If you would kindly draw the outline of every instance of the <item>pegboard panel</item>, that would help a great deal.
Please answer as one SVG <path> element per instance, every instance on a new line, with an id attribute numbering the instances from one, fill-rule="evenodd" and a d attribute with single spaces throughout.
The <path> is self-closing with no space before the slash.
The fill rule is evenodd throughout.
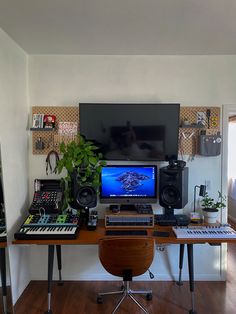
<path id="1" fill-rule="evenodd" d="M 198 153 L 198 136 L 202 130 L 205 130 L 208 135 L 216 134 L 220 129 L 220 107 L 200 107 L 193 106 L 189 107 L 180 107 L 180 118 L 179 141 L 179 153 L 185 155 L 194 155 Z M 62 107 L 56 106 L 34 106 L 32 109 L 32 114 L 51 114 L 56 116 L 56 122 L 54 131 L 32 131 L 32 153 L 39 155 L 47 155 L 52 150 L 59 152 L 59 144 L 63 141 L 67 143 L 74 139 L 74 136 L 66 135 L 58 135 L 58 122 L 77 122 L 79 131 L 79 107 L 71 106 Z M 199 117 L 198 113 L 201 113 L 200 118 L 205 115 L 205 124 L 202 128 L 197 124 Z M 36 142 L 40 137 L 44 144 L 44 149 L 36 150 Z M 210 110 L 209 125 L 208 129 L 208 120 L 206 116 L 207 110 Z"/>
<path id="2" fill-rule="evenodd" d="M 198 154 L 199 140 L 199 136 L 201 131 L 205 131 L 207 135 L 213 135 L 217 134 L 220 130 L 220 107 L 180 107 L 180 118 L 179 141 L 179 153 L 182 155 L 190 155 L 194 156 L 194 155 Z M 210 110 L 209 119 L 207 117 L 207 110 Z"/>
<path id="3" fill-rule="evenodd" d="M 214 129 L 219 130 L 220 122 L 220 107 L 197 107 L 193 106 L 195 107 L 180 107 L 180 125 L 183 125 L 183 121 L 186 120 L 192 125 L 197 125 L 197 123 L 200 119 L 201 115 L 199 117 L 198 113 L 202 113 L 203 115 L 202 115 L 205 125 L 206 128 L 208 128 L 207 121 L 207 110 L 211 111 L 210 112 L 209 120 L 210 126 L 209 124 L 209 129 Z M 204 117 L 203 117 L 204 114 L 206 116 Z"/>
<path id="4" fill-rule="evenodd" d="M 59 144 L 63 141 L 68 142 L 73 140 L 74 136 L 66 135 L 58 135 L 58 122 L 77 122 L 79 130 L 79 107 L 71 106 L 64 107 L 54 106 L 33 106 L 32 109 L 32 114 L 40 114 L 55 115 L 56 117 L 55 130 L 37 130 L 32 131 L 32 153 L 39 155 L 46 155 L 52 150 L 56 150 L 59 154 Z M 44 149 L 36 149 L 36 143 L 39 138 L 41 138 L 44 145 Z"/>

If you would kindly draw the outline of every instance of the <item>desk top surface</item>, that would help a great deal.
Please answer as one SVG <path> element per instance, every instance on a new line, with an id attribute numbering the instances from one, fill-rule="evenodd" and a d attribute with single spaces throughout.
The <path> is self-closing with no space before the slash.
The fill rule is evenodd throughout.
<path id="1" fill-rule="evenodd" d="M 98 240 L 106 236 L 105 233 L 106 229 L 104 224 L 104 220 L 99 220 L 97 227 L 95 231 L 90 231 L 86 229 L 86 225 L 82 227 L 76 239 L 64 240 L 15 240 L 11 243 L 16 244 L 26 244 L 47 245 L 88 245 L 92 244 L 94 245 L 98 244 Z M 213 239 L 205 238 L 207 239 L 193 239 L 195 238 L 187 239 L 177 239 L 173 231 L 171 226 L 161 226 L 155 225 L 155 228 L 146 229 L 149 236 L 153 236 L 153 232 L 154 230 L 170 232 L 168 237 L 156 237 L 155 235 L 155 240 L 157 244 L 186 244 L 209 243 L 213 244 L 224 243 L 236 243 L 236 239 L 226 239 L 228 238 L 220 239 L 215 238 Z"/>
<path id="2" fill-rule="evenodd" d="M 7 242 L 5 240 L 4 242 L 0 242 L 0 248 L 4 248 L 7 247 Z"/>

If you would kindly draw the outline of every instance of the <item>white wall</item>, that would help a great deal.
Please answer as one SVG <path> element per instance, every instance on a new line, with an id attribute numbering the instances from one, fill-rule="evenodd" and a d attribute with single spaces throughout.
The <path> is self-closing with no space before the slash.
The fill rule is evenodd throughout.
<path id="1" fill-rule="evenodd" d="M 42 104 L 61 105 L 69 104 L 73 105 L 80 102 L 93 101 L 137 101 L 141 102 L 152 101 L 164 101 L 177 102 L 188 105 L 203 105 L 229 103 L 234 101 L 236 94 L 234 81 L 235 81 L 236 56 L 30 56 L 30 101 L 32 105 Z"/>
<path id="2" fill-rule="evenodd" d="M 41 105 L 62 105 L 75 105 L 79 102 L 110 102 L 179 102 L 183 105 L 219 106 L 223 103 L 235 103 L 236 95 L 235 84 L 236 56 L 29 56 L 29 84 L 30 106 Z M 69 246 L 62 249 L 67 253 L 63 258 L 63 274 L 65 279 L 103 279 L 108 277 L 99 264 L 97 258 L 97 246 L 73 247 Z M 206 180 L 210 181 L 210 192 L 214 193 L 221 188 L 221 157 L 196 157 L 194 161 L 188 164 L 190 169 L 189 188 L 189 203 L 186 209 L 192 210 L 193 188 L 195 184 L 204 184 Z M 196 266 L 196 279 L 223 279 L 222 272 L 225 268 L 225 258 L 220 258 L 220 249 L 203 245 L 198 247 L 195 252 Z M 154 263 L 154 273 L 158 273 L 157 278 L 170 279 L 177 274 L 177 267 L 178 259 L 176 259 L 177 247 L 170 246 L 167 253 L 158 253 Z M 31 248 L 31 277 L 37 279 L 46 279 L 46 248 L 41 247 L 39 252 L 38 248 Z M 32 197 L 33 182 L 34 178 L 45 178 L 45 156 L 32 156 L 30 147 L 29 157 L 30 163 L 30 193 Z M 167 254 L 170 258 L 171 264 L 170 270 L 164 263 Z M 200 254 L 206 254 L 205 262 L 200 261 Z M 187 270 L 185 266 L 184 275 L 187 278 Z M 223 217 L 227 216 L 224 211 Z"/>
<path id="3" fill-rule="evenodd" d="M 13 302 L 15 302 L 29 281 L 28 258 L 27 249 L 21 249 L 11 245 L 13 234 L 22 219 L 21 214 L 27 202 L 28 194 L 28 132 L 26 132 L 28 111 L 27 82 L 27 56 L 0 28 L 0 140 L 1 146 L 5 200 L 7 226 L 8 234 L 8 245 L 10 256 L 10 266 L 13 291 Z"/>

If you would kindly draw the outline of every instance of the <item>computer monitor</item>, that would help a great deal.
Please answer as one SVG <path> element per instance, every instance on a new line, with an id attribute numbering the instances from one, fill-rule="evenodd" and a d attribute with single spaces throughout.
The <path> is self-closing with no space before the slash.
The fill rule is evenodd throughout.
<path id="1" fill-rule="evenodd" d="M 151 203 L 157 203 L 157 165 L 108 165 L 103 167 L 101 173 L 100 198 L 100 202 L 107 204 L 128 204 Z"/>

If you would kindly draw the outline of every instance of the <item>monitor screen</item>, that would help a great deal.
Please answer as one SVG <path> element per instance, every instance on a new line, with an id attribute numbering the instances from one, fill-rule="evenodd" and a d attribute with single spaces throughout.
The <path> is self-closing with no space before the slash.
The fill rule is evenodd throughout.
<path id="1" fill-rule="evenodd" d="M 125 104 L 81 103 L 79 106 L 79 115 L 80 119 L 79 123 L 80 133 L 85 136 L 88 140 L 93 140 L 100 148 L 105 160 L 162 161 L 177 160 L 178 151 L 179 114 L 180 104 Z"/>
<path id="2" fill-rule="evenodd" d="M 109 165 L 102 168 L 101 174 L 100 197 L 100 202 L 108 204 L 127 204 L 150 203 L 155 203 L 157 200 L 157 165 Z"/>

